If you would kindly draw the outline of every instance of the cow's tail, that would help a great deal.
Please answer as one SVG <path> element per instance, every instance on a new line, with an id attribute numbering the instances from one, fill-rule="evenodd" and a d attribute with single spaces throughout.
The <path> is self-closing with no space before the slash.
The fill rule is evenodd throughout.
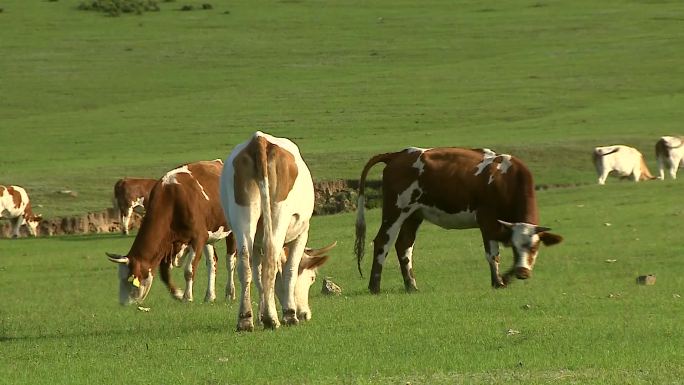
<path id="1" fill-rule="evenodd" d="M 263 247 L 266 249 L 272 249 L 273 237 L 273 229 L 272 212 L 270 191 L 271 189 L 268 176 L 268 141 L 262 136 L 255 136 L 255 140 L 257 145 L 256 156 L 255 162 L 257 183 L 261 200 L 261 204 L 263 227 Z M 267 258 L 270 256 L 266 254 Z"/>
<path id="2" fill-rule="evenodd" d="M 365 250 L 366 226 L 364 213 L 366 200 L 364 193 L 365 187 L 365 180 L 370 169 L 376 164 L 380 162 L 387 163 L 396 157 L 400 153 L 385 153 L 373 156 L 366 164 L 363 169 L 359 182 L 359 187 L 357 205 L 356 236 L 354 250 L 357 260 L 357 265 L 360 275 L 363 276 L 361 268 L 361 263 Z"/>
<path id="3" fill-rule="evenodd" d="M 642 155 L 640 160 L 641 164 L 641 173 L 640 180 L 653 180 L 657 178 L 651 174 L 648 168 L 644 158 Z"/>

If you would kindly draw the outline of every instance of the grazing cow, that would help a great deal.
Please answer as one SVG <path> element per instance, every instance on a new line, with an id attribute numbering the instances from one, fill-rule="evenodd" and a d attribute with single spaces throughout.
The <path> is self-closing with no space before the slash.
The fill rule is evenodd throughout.
<path id="1" fill-rule="evenodd" d="M 291 325 L 311 318 L 311 312 L 308 305 L 297 299 L 302 296 L 307 298 L 313 270 L 303 273 L 302 269 L 308 267 L 309 256 L 303 257 L 308 236 L 309 224 L 314 204 L 314 189 L 309 169 L 300 155 L 298 147 L 288 139 L 274 137 L 257 131 L 249 140 L 235 147 L 227 159 L 221 177 L 221 197 L 223 208 L 236 238 L 238 276 L 241 283 L 241 292 L 237 331 L 252 331 L 254 327 L 250 294 L 250 285 L 254 275 L 260 295 L 259 317 L 265 328 L 277 328 L 280 324 L 277 314 L 275 300 L 277 294 L 282 307 L 283 323 Z M 301 280 L 306 281 L 307 275 L 309 282 L 300 287 Z M 318 265 L 323 261 L 313 262 Z"/>
<path id="2" fill-rule="evenodd" d="M 156 179 L 134 178 L 124 178 L 119 180 L 115 183 L 114 190 L 114 203 L 120 214 L 122 233 L 126 235 L 129 233 L 130 221 L 133 211 L 143 212 L 145 204 L 149 199 L 150 192 L 157 181 Z"/>
<path id="3" fill-rule="evenodd" d="M 446 229 L 458 229 L 479 228 L 482 236 L 486 258 L 490 266 L 492 286 L 496 288 L 505 287 L 513 274 L 520 279 L 527 279 L 531 274 L 541 242 L 548 246 L 561 242 L 562 237 L 548 232 L 549 228 L 538 226 L 538 212 L 532 175 L 525 165 L 518 159 L 509 155 L 495 153 L 488 149 L 440 148 L 429 149 L 409 148 L 399 152 L 382 154 L 372 157 L 365 166 L 360 177 L 356 229 L 355 251 L 360 274 L 365 245 L 364 190 L 366 177 L 371 167 L 380 162 L 386 163 L 383 173 L 382 184 L 383 202 L 381 226 L 374 240 L 374 256 L 368 289 L 373 293 L 379 293 L 382 267 L 393 243 L 397 253 L 406 291 L 417 291 L 413 268 L 413 250 L 417 231 L 424 219 Z M 499 243 L 513 247 L 514 267 L 502 276 L 499 272 Z"/>
<path id="4" fill-rule="evenodd" d="M 676 136 L 662 136 L 657 142 L 655 146 L 655 150 L 659 173 L 658 179 L 663 180 L 665 176 L 664 169 L 667 169 L 672 179 L 676 179 L 676 175 L 679 167 L 684 159 L 684 137 Z"/>
<path id="5" fill-rule="evenodd" d="M 19 237 L 20 233 L 20 226 L 26 225 L 30 235 L 37 236 L 37 227 L 43 216 L 33 214 L 29 197 L 25 189 L 18 186 L 4 186 L 0 185 L 0 218 L 10 219 L 12 223 L 12 233 L 14 238 Z"/>
<path id="6" fill-rule="evenodd" d="M 622 179 L 631 177 L 633 181 L 637 182 L 641 180 L 650 180 L 655 179 L 650 172 L 641 153 L 634 148 L 622 145 L 612 145 L 614 146 L 595 147 L 593 154 L 593 160 L 598 176 L 598 184 L 603 185 L 609 173 L 615 171 Z"/>
<path id="7" fill-rule="evenodd" d="M 120 292 L 120 303 L 125 304 L 143 301 L 149 292 L 153 279 L 153 272 L 158 265 L 162 279 L 174 298 L 193 301 L 193 283 L 197 265 L 204 249 L 208 274 L 208 283 L 205 301 L 213 301 L 215 297 L 216 256 L 212 244 L 225 238 L 228 252 L 227 264 L 235 248 L 228 238 L 230 231 L 221 208 L 218 190 L 219 177 L 223 164 L 221 160 L 204 161 L 183 165 L 169 172 L 155 183 L 146 206 L 146 214 L 130 250 L 126 256 L 107 253 L 111 261 L 119 264 Z M 190 256 L 185 261 L 185 272 L 186 288 L 184 292 L 173 285 L 170 275 L 171 267 L 178 255 L 184 254 L 186 246 Z"/>

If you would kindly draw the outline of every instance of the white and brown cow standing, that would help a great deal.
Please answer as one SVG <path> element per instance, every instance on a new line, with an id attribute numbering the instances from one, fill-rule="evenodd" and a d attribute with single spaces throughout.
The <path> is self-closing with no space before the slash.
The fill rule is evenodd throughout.
<path id="1" fill-rule="evenodd" d="M 315 261 L 303 256 L 308 237 L 309 224 L 314 204 L 314 190 L 311 175 L 296 145 L 288 139 L 274 137 L 257 131 L 249 140 L 235 147 L 227 159 L 221 177 L 221 196 L 223 208 L 235 235 L 238 259 L 237 265 L 241 288 L 237 327 L 238 331 L 252 331 L 254 327 L 250 294 L 250 287 L 253 277 L 260 293 L 259 317 L 265 328 L 276 328 L 280 325 L 276 309 L 275 298 L 277 294 L 283 311 L 283 323 L 291 325 L 311 318 L 311 311 L 308 305 L 308 289 L 315 277 L 313 268 L 303 273 L 309 262 L 319 265 L 325 260 Z"/>
<path id="2" fill-rule="evenodd" d="M 150 289 L 153 279 L 154 271 L 158 266 L 163 279 L 173 297 L 189 301 L 193 301 L 193 283 L 197 265 L 204 249 L 208 274 L 208 282 L 205 301 L 212 301 L 216 298 L 215 291 L 216 256 L 212 244 L 226 237 L 227 251 L 227 262 L 230 266 L 235 247 L 229 240 L 230 231 L 221 208 L 218 190 L 219 177 L 223 164 L 221 160 L 202 161 L 181 166 L 169 172 L 155 183 L 146 206 L 146 214 L 130 250 L 126 256 L 107 253 L 110 260 L 119 264 L 120 293 L 120 303 L 125 304 L 143 301 Z M 171 283 L 170 270 L 177 254 L 182 253 L 185 244 L 190 254 L 185 263 L 185 272 L 186 288 L 184 292 Z"/>
<path id="3" fill-rule="evenodd" d="M 122 233 L 126 235 L 129 233 L 130 221 L 134 210 L 140 213 L 144 211 L 145 204 L 149 199 L 150 192 L 157 181 L 156 179 L 136 178 L 124 178 L 119 180 L 115 183 L 114 190 L 114 198 L 115 208 L 119 211 L 121 222 Z"/>
<path id="4" fill-rule="evenodd" d="M 662 136 L 657 142 L 655 146 L 655 151 L 659 172 L 658 179 L 664 180 L 666 168 L 672 179 L 676 179 L 678 169 L 684 159 L 684 138 L 679 136 Z"/>
<path id="5" fill-rule="evenodd" d="M 593 152 L 592 158 L 598 177 L 598 184 L 603 185 L 611 172 L 615 172 L 622 178 L 630 178 L 636 182 L 643 180 L 651 180 L 656 178 L 649 171 L 643 156 L 637 149 L 623 145 L 613 145 L 611 146 L 596 147 Z"/>
<path id="6" fill-rule="evenodd" d="M 33 214 L 31 203 L 28 194 L 24 188 L 17 186 L 6 186 L 0 185 L 0 219 L 10 219 L 12 224 L 12 233 L 14 238 L 19 237 L 20 233 L 20 226 L 26 225 L 30 235 L 37 236 L 37 228 L 43 216 Z"/>
<path id="7" fill-rule="evenodd" d="M 552 245 L 560 242 L 562 237 L 548 232 L 549 228 L 538 226 L 538 213 L 532 174 L 521 161 L 509 155 L 495 153 L 488 149 L 440 148 L 429 149 L 409 148 L 399 152 L 382 154 L 372 157 L 365 166 L 360 177 L 355 246 L 359 270 L 365 247 L 364 188 L 366 176 L 371 167 L 380 162 L 386 163 L 383 173 L 382 184 L 383 199 L 382 222 L 374 241 L 374 256 L 368 289 L 373 293 L 379 293 L 383 265 L 393 243 L 396 249 L 406 291 L 416 290 L 416 283 L 413 271 L 413 250 L 417 231 L 422 222 L 426 220 L 446 229 L 458 229 L 479 228 L 482 236 L 486 258 L 490 266 L 492 287 L 505 287 L 513 274 L 521 280 L 530 277 L 541 243 Z M 512 247 L 514 256 L 514 267 L 502 276 L 499 271 L 499 242 Z"/>

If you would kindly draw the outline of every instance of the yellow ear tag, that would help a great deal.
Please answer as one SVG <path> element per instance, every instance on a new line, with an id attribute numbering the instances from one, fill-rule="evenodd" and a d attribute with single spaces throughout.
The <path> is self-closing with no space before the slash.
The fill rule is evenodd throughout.
<path id="1" fill-rule="evenodd" d="M 134 287 L 139 288 L 140 286 L 140 282 L 138 278 L 132 275 L 133 276 L 130 276 L 128 280 Z"/>

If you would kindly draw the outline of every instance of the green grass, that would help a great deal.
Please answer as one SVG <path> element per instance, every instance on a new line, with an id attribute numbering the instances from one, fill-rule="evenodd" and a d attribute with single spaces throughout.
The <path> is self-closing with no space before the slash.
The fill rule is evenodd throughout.
<path id="1" fill-rule="evenodd" d="M 542 222 L 567 238 L 563 244 L 542 250 L 533 278 L 499 291 L 489 289 L 489 274 L 477 231 L 445 231 L 426 223 L 420 230 L 416 251 L 417 295 L 406 295 L 395 257 L 387 259 L 381 295 L 369 296 L 351 255 L 354 217 L 350 214 L 314 218 L 310 245 L 317 246 L 336 239 L 340 244 L 321 271 L 343 287 L 346 295 L 328 299 L 312 288 L 313 321 L 300 327 L 236 334 L 236 304 L 176 304 L 157 281 L 148 299 L 149 314 L 117 305 L 116 267 L 105 260 L 104 251 L 126 253 L 133 238 L 113 234 L 0 241 L 0 275 L 3 303 L 0 309 L 0 383 L 25 384 L 160 383 L 239 384 L 361 384 L 546 383 L 675 384 L 684 376 L 681 320 L 684 283 L 679 232 L 681 181 L 632 184 L 611 179 L 607 186 L 597 186 L 589 155 L 593 146 L 622 143 L 640 148 L 654 172 L 653 145 L 660 135 L 680 133 L 684 118 L 683 7 L 680 1 L 395 1 L 249 1 L 213 2 L 214 10 L 178 12 L 182 5 L 202 2 L 160 2 L 161 12 L 113 17 L 75 10 L 79 1 L 2 0 L 0 18 L 0 142 L 2 146 L 1 184 L 23 184 L 46 217 L 107 208 L 115 179 L 125 176 L 158 177 L 179 163 L 224 157 L 256 128 L 296 140 L 316 179 L 355 178 L 372 154 L 414 146 L 482 146 L 517 155 L 531 167 L 538 184 L 581 184 L 538 193 Z M 656 286 L 636 286 L 637 274 L 657 274 Z M 368 212 L 370 240 L 379 225 L 379 210 Z M 203 266 L 194 297 L 204 298 Z M 62 189 L 76 190 L 77 198 L 55 194 Z M 218 282 L 224 282 L 226 269 L 220 269 Z M 381 166 L 370 177 L 379 178 Z"/>
<path id="2" fill-rule="evenodd" d="M 395 257 L 387 260 L 381 295 L 366 294 L 366 279 L 359 278 L 351 252 L 354 215 L 347 214 L 314 218 L 311 245 L 340 240 L 331 260 L 321 271 L 345 289 L 342 297 L 326 297 L 319 293 L 320 281 L 310 291 L 314 320 L 298 327 L 244 334 L 235 332 L 237 304 L 175 303 L 157 281 L 145 305 L 152 309 L 148 314 L 117 305 L 116 267 L 104 259 L 104 251 L 125 251 L 133 238 L 109 235 L 10 240 L 0 242 L 3 257 L 0 272 L 4 287 L 1 330 L 3 355 L 0 359 L 0 374 L 16 383 L 192 383 L 213 384 L 246 383 L 368 384 L 499 383 L 678 383 L 684 373 L 680 364 L 684 356 L 682 320 L 684 278 L 676 232 L 671 231 L 672 223 L 684 214 L 679 206 L 676 182 L 579 187 L 544 192 L 539 195 L 544 223 L 567 238 L 563 244 L 542 250 L 532 279 L 514 282 L 507 290 L 490 290 L 488 270 L 477 230 L 448 231 L 426 224 L 420 231 L 415 253 L 419 294 L 406 295 Z M 636 286 L 636 275 L 656 273 L 656 286 Z M 379 225 L 379 210 L 370 210 L 368 219 L 371 234 Z M 202 266 L 195 296 L 202 299 L 205 273 Z M 505 266 L 512 262 L 509 248 L 503 253 Z M 220 269 L 218 282 L 225 282 L 225 269 Z M 364 269 L 368 275 L 370 261 L 365 260 Z M 521 333 L 507 336 L 509 328 Z"/>

